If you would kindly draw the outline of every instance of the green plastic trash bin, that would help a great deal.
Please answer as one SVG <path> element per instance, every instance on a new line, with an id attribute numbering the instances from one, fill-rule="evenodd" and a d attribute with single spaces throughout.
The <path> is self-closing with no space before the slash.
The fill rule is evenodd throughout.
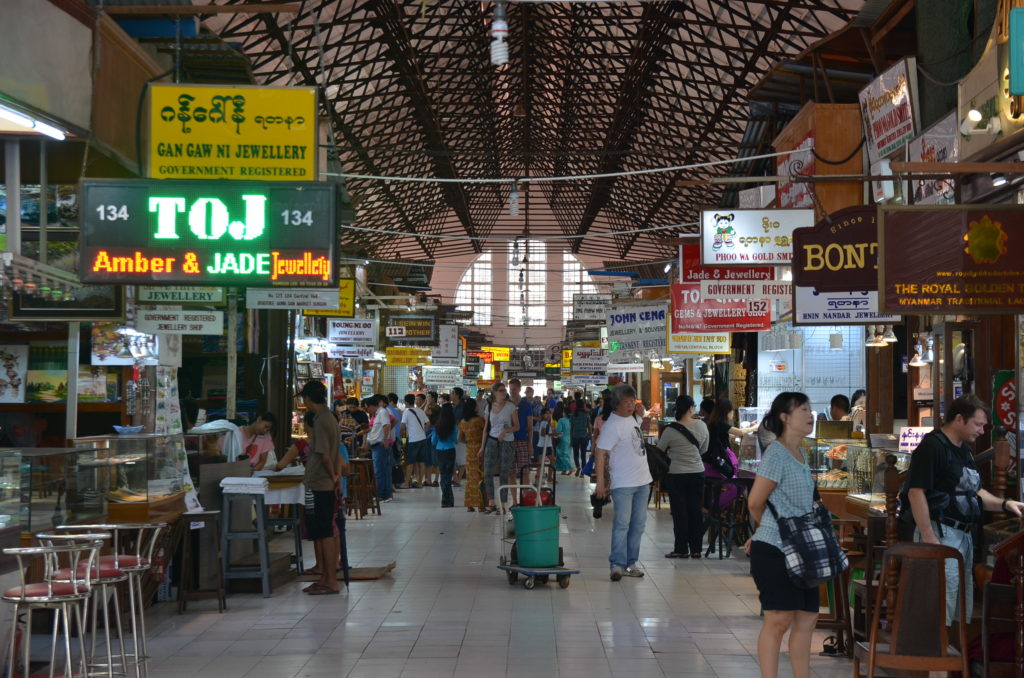
<path id="1" fill-rule="evenodd" d="M 560 511 L 559 506 L 516 506 L 511 509 L 516 536 L 517 564 L 523 567 L 558 567 Z"/>

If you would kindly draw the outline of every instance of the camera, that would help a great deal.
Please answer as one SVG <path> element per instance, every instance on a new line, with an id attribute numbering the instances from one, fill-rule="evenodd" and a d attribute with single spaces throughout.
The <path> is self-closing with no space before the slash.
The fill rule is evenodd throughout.
<path id="1" fill-rule="evenodd" d="M 594 494 L 590 494 L 590 502 L 593 509 L 593 517 L 599 520 L 602 516 L 604 506 L 608 504 L 610 500 L 606 498 L 604 499 L 599 498 Z"/>

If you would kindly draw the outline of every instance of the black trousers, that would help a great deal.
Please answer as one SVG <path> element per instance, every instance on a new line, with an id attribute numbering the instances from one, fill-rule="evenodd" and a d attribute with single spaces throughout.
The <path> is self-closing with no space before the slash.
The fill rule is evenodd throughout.
<path id="1" fill-rule="evenodd" d="M 702 507 L 704 472 L 697 473 L 665 474 L 662 479 L 662 488 L 666 490 L 669 496 L 674 532 L 674 552 L 684 554 L 694 554 L 702 552 L 702 546 L 704 529 Z"/>

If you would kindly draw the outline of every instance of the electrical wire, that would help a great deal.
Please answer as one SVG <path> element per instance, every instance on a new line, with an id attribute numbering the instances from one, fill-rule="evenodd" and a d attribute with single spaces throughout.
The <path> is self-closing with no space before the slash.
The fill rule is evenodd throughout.
<path id="1" fill-rule="evenodd" d="M 425 261 L 412 261 L 381 259 L 371 259 L 363 257 L 341 257 L 337 261 L 353 264 L 358 264 L 366 262 L 384 264 L 406 266 L 419 266 L 425 268 L 460 270 L 467 270 L 474 264 L 443 264 L 429 263 Z M 634 268 L 644 265 L 660 265 L 677 262 L 677 258 L 653 260 L 611 266 L 603 266 L 597 269 L 582 268 L 591 276 L 600 276 L 600 273 L 589 273 L 591 269 L 597 271 Z M 530 272 L 543 272 L 548 273 L 563 272 L 564 268 L 531 268 Z M 491 270 L 518 271 L 520 267 L 516 266 L 501 266 L 491 263 Z M 579 262 L 582 267 L 584 262 Z M 602 284 L 598 280 L 596 284 Z"/>
<path id="2" fill-rule="evenodd" d="M 468 241 L 512 242 L 524 239 L 524 236 L 504 237 L 457 235 L 414 233 L 342 224 L 339 228 L 352 231 L 378 233 L 393 236 L 401 236 Z M 592 238 L 658 231 L 686 228 L 699 225 L 699 222 L 686 222 L 670 225 L 618 231 L 609 231 L 572 235 L 546 236 L 530 236 L 527 240 L 543 242 Z"/>

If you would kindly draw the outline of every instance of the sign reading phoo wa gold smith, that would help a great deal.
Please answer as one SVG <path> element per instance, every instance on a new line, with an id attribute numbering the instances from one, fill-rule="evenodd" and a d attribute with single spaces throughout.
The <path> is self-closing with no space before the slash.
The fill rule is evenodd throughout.
<path id="1" fill-rule="evenodd" d="M 148 176 L 153 178 L 309 181 L 316 180 L 317 146 L 317 96 L 314 88 L 263 87 L 223 85 L 152 84 L 149 90 L 149 153 Z"/>
<path id="2" fill-rule="evenodd" d="M 951 314 L 978 312 L 1014 313 L 1024 310 L 1024 206 L 1002 205 L 958 205 L 919 207 L 882 207 L 879 214 L 880 262 L 879 292 L 882 310 L 896 313 Z"/>

